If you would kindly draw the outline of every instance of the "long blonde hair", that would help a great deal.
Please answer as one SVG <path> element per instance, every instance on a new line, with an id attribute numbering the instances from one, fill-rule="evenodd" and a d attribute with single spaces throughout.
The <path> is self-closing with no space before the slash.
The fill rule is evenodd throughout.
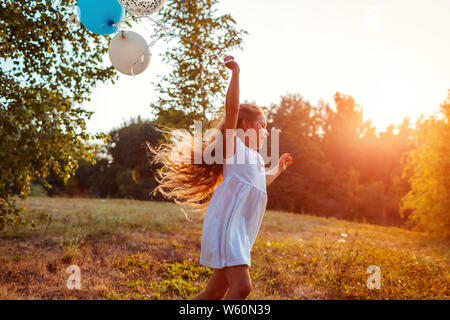
<path id="1" fill-rule="evenodd" d="M 216 188 L 223 180 L 223 163 L 216 163 L 208 164 L 203 161 L 203 152 L 211 143 L 215 143 L 213 135 L 209 135 L 202 139 L 202 148 L 194 148 L 194 140 L 192 134 L 185 130 L 170 129 L 159 130 L 170 137 L 168 142 L 164 142 L 155 148 L 146 142 L 150 157 L 152 157 L 151 164 L 162 164 L 162 167 L 158 170 L 156 179 L 159 184 L 149 195 L 154 195 L 159 191 L 166 199 L 171 200 L 180 205 L 181 209 L 188 220 L 192 221 L 189 217 L 190 213 L 203 217 L 210 200 Z M 255 122 L 260 114 L 264 114 L 264 109 L 253 104 L 241 104 L 239 110 L 237 128 L 242 128 L 242 121 L 245 120 L 251 123 Z M 225 132 L 225 115 L 217 120 L 213 128 L 219 130 L 224 136 Z M 190 150 L 190 154 L 184 159 L 189 161 L 181 161 L 173 150 Z M 201 152 L 201 164 L 194 163 L 195 155 Z"/>

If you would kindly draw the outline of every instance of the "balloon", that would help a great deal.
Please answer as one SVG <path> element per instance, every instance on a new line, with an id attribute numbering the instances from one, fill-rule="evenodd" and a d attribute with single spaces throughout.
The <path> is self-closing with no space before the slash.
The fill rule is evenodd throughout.
<path id="1" fill-rule="evenodd" d="M 80 10 L 80 21 L 88 30 L 96 34 L 105 35 L 111 34 L 117 31 L 117 26 L 112 25 L 121 21 L 123 14 L 123 8 L 117 0 L 78 0 L 77 5 Z"/>
<path id="2" fill-rule="evenodd" d="M 123 7 L 129 12 L 133 14 L 136 14 L 151 15 L 161 10 L 164 5 L 166 1 L 167 0 L 119 0 Z"/>
<path id="3" fill-rule="evenodd" d="M 128 31 L 120 31 L 111 41 L 109 47 L 109 55 L 112 65 L 120 72 L 127 75 L 136 75 L 145 71 L 150 64 L 151 56 L 151 52 L 145 39 L 136 32 Z"/>

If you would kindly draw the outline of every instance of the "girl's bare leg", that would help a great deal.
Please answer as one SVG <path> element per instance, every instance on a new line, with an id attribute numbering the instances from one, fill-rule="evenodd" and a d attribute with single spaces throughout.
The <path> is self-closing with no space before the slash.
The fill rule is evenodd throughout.
<path id="1" fill-rule="evenodd" d="M 227 279 L 225 275 L 224 269 L 214 269 L 213 275 L 211 277 L 208 283 L 206 288 L 198 295 L 193 300 L 217 300 L 222 299 L 226 292 L 228 288 L 228 283 Z"/>
<path id="2" fill-rule="evenodd" d="M 225 267 L 225 275 L 227 280 L 229 284 L 229 290 L 224 300 L 243 300 L 251 293 L 252 285 L 248 265 L 237 265 L 239 266 Z"/>

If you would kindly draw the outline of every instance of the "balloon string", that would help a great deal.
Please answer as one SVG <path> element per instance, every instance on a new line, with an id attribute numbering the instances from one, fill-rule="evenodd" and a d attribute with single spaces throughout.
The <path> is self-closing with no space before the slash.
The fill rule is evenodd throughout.
<path id="1" fill-rule="evenodd" d="M 146 17 L 160 27 L 179 37 L 186 41 L 187 41 L 197 47 L 202 49 L 206 51 L 210 50 L 209 49 L 200 45 L 199 44 L 194 42 L 182 35 L 176 32 L 170 28 L 165 26 L 160 22 L 154 19 L 149 16 L 146 16 Z M 213 57 L 219 58 L 217 55 L 213 54 L 210 55 Z"/>
<path id="2" fill-rule="evenodd" d="M 146 16 L 148 19 L 158 26 L 163 30 L 167 30 L 168 31 L 174 35 L 179 37 L 190 43 L 195 46 L 204 50 L 204 51 L 208 51 L 208 49 L 196 43 L 172 30 L 171 28 L 167 27 L 160 22 L 155 19 L 151 18 L 150 16 Z M 207 78 L 205 78 L 205 79 L 202 83 L 199 89 L 197 89 L 196 94 L 194 98 L 194 104 L 197 99 L 198 95 L 204 86 L 207 80 Z M 219 59 L 219 57 L 218 56 L 214 54 L 210 54 L 210 56 Z"/>
<path id="3" fill-rule="evenodd" d="M 154 19 L 148 15 L 135 15 L 124 19 L 117 23 L 112 26 L 117 26 L 131 20 L 135 18 L 139 19 L 142 18 L 147 18 L 160 29 L 155 30 L 155 36 L 162 31 L 167 31 L 174 35 L 179 37 L 195 46 L 204 50 L 205 52 L 210 50 L 194 42 L 182 35 L 176 32 L 170 28 L 164 25 L 160 22 L 158 20 Z M 196 101 L 199 93 L 202 89 L 207 80 L 207 77 L 203 82 L 200 87 L 196 92 L 195 99 L 194 97 L 194 102 Z M 161 34 L 157 39 L 155 39 L 148 45 L 146 49 L 153 46 L 162 36 Z M 132 64 L 131 69 L 131 73 L 134 77 L 133 66 L 136 65 L 139 60 Z M 210 57 L 214 57 L 219 59 L 218 55 L 214 54 L 210 54 Z M 143 54 L 146 52 L 144 50 Z M 141 58 L 142 59 L 143 55 Z"/>
<path id="4" fill-rule="evenodd" d="M 148 19 L 159 27 L 160 27 L 160 30 L 157 30 L 156 33 L 157 34 L 162 31 L 168 31 L 174 35 L 175 35 L 192 44 L 195 46 L 200 48 L 206 51 L 210 50 L 209 49 L 200 45 L 199 44 L 192 41 L 184 36 L 179 34 L 170 28 L 164 25 L 160 22 L 147 15 L 137 15 L 135 16 L 131 16 L 127 18 L 123 19 L 119 22 L 115 24 L 113 24 L 114 27 L 134 19 L 135 18 L 139 19 L 140 18 L 146 18 Z M 213 54 L 210 55 L 213 57 L 219 58 L 217 55 Z"/>
<path id="5" fill-rule="evenodd" d="M 157 38 L 152 40 L 145 48 L 142 52 L 140 58 L 135 61 L 131 66 L 131 73 L 134 78 L 135 75 L 133 71 L 133 67 L 140 61 L 141 64 L 144 63 L 145 56 L 150 56 L 152 55 L 151 52 L 148 54 L 145 53 L 146 50 L 153 47 L 158 40 L 161 39 L 162 35 L 161 35 Z M 157 34 L 162 31 L 160 30 L 159 29 L 153 37 L 157 35 Z"/>

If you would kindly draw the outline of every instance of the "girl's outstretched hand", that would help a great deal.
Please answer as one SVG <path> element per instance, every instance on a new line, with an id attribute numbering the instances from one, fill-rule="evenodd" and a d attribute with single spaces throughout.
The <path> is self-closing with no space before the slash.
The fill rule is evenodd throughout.
<path id="1" fill-rule="evenodd" d="M 279 168 L 280 172 L 282 172 L 287 169 L 288 166 L 292 164 L 292 157 L 290 153 L 285 153 L 280 157 L 279 164 Z"/>
<path id="2" fill-rule="evenodd" d="M 230 56 L 228 56 L 223 60 L 225 61 L 225 65 L 226 67 L 234 72 L 239 72 L 240 70 L 238 63 L 235 60 L 234 62 L 234 57 Z"/>

